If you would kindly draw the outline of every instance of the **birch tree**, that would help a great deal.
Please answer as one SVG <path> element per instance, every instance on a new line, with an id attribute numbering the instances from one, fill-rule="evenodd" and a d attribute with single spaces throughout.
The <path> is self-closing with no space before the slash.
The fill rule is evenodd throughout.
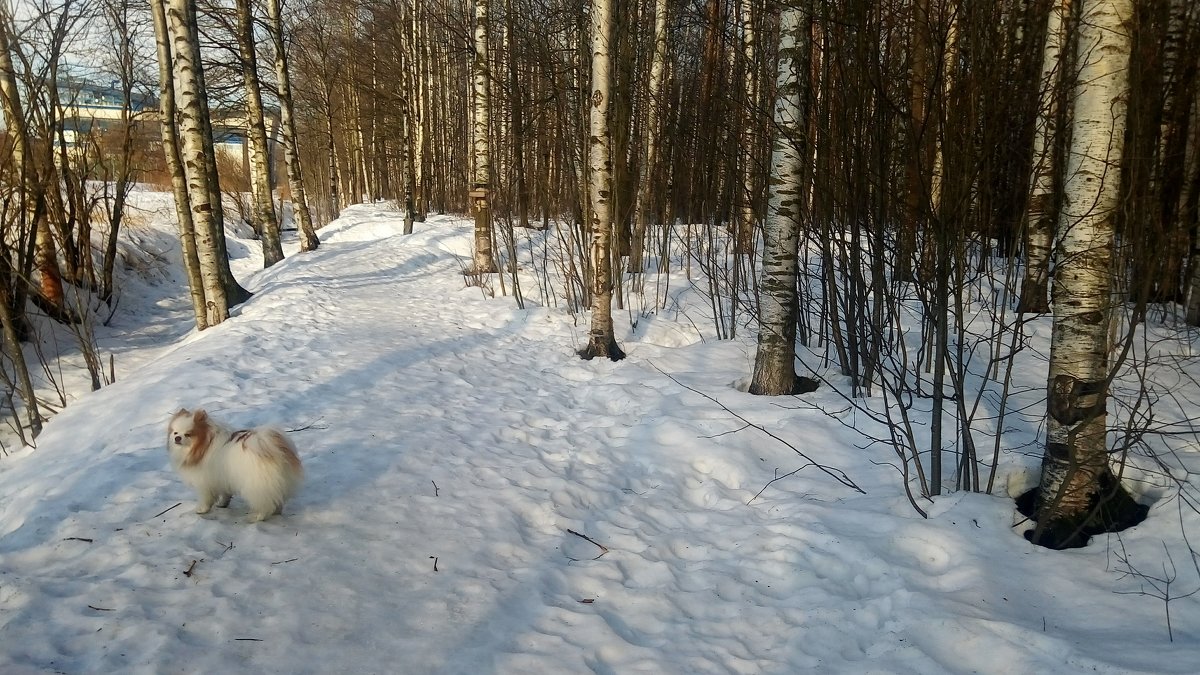
<path id="1" fill-rule="evenodd" d="M 795 370 L 795 349 L 798 306 L 797 288 L 798 250 L 802 211 L 805 207 L 803 162 L 808 153 L 804 150 L 807 118 L 806 102 L 802 95 L 802 85 L 807 75 L 804 67 L 809 41 L 804 14 L 796 2 L 787 2 L 781 10 L 777 82 L 777 97 L 774 114 L 776 131 L 772 151 L 769 203 L 764 234 L 764 249 L 760 280 L 761 297 L 759 335 L 750 393 L 762 395 L 786 395 L 797 393 L 798 380 Z"/>
<path id="2" fill-rule="evenodd" d="M 156 41 L 159 71 L 160 130 L 166 167 L 171 178 L 184 266 L 189 285 L 189 293 L 193 306 L 195 323 L 198 330 L 204 330 L 209 326 L 206 297 L 206 283 L 201 271 L 198 255 L 196 232 L 191 210 L 187 179 L 182 161 L 176 121 L 177 110 L 175 103 L 172 46 L 166 23 L 165 8 L 162 0 L 150 0 L 150 6 Z M 212 283 L 219 285 L 219 280 L 211 279 Z"/>
<path id="3" fill-rule="evenodd" d="M 492 240 L 490 179 L 491 168 L 489 135 L 490 93 L 490 74 L 488 40 L 488 0 L 475 0 L 473 81 L 474 103 L 472 123 L 472 138 L 474 162 L 473 178 L 470 204 L 475 217 L 475 245 L 472 272 L 476 274 L 495 272 L 497 268 L 494 259 Z"/>
<path id="4" fill-rule="evenodd" d="M 1041 89 L 1033 151 L 1034 163 L 1031 188 L 1026 216 L 1025 250 L 1026 256 L 1019 309 L 1022 313 L 1046 313 L 1049 309 L 1047 294 L 1051 243 L 1056 213 L 1054 198 L 1058 187 L 1061 166 L 1055 148 L 1058 138 L 1063 89 L 1060 85 L 1064 77 L 1063 54 L 1066 42 L 1072 0 L 1053 0 L 1048 17 L 1040 77 Z"/>
<path id="5" fill-rule="evenodd" d="M 219 187 L 216 183 L 212 136 L 201 62 L 194 0 L 166 0 L 166 24 L 172 41 L 173 75 L 175 84 L 182 163 L 185 168 L 188 184 L 188 195 L 195 231 L 198 259 L 204 281 L 207 323 L 214 326 L 228 318 L 231 291 L 234 287 L 249 295 L 232 280 L 224 247 L 223 218 Z M 245 298 L 235 297 L 237 303 Z"/>
<path id="6" fill-rule="evenodd" d="M 588 152 L 588 182 L 591 217 L 590 259 L 592 267 L 592 316 L 588 344 L 579 354 L 585 359 L 605 356 L 615 362 L 626 356 L 616 342 L 612 314 L 613 279 L 612 244 L 614 223 L 613 202 L 613 173 L 610 146 L 611 138 L 608 114 L 612 89 L 612 39 L 615 21 L 615 0 L 591 0 L 591 45 L 592 49 Z"/>
<path id="7" fill-rule="evenodd" d="M 260 232 L 265 268 L 284 259 L 280 238 L 279 224 L 274 206 L 270 176 L 270 156 L 265 126 L 260 82 L 258 76 L 253 17 L 249 0 L 234 0 L 237 20 L 236 30 L 246 99 L 245 105 L 247 138 L 250 156 L 249 161 L 252 212 L 255 223 L 254 229 Z"/>
<path id="8" fill-rule="evenodd" d="M 739 153 L 741 187 L 738 193 L 740 202 L 737 215 L 735 251 L 740 254 L 752 253 L 754 245 L 755 204 L 760 173 L 759 165 L 761 160 L 759 146 L 760 129 L 759 92 L 758 48 L 756 26 L 759 10 L 755 0 L 739 0 L 742 32 L 742 55 L 745 89 L 740 103 L 741 113 L 737 121 L 742 125 Z"/>
<path id="9" fill-rule="evenodd" d="M 196 163 L 185 154 L 185 167 L 207 173 L 206 184 L 209 190 L 208 203 L 212 206 L 211 214 L 216 271 L 223 287 L 227 305 L 231 307 L 246 301 L 252 295 L 236 281 L 230 269 L 224 225 L 224 212 L 216 161 L 208 93 L 200 50 L 200 36 L 197 20 L 196 0 L 168 0 L 168 27 L 172 27 L 172 17 L 182 17 L 179 31 L 174 34 L 176 67 L 188 64 L 183 72 L 176 70 L 177 84 L 180 88 L 177 97 L 181 120 L 194 119 L 194 124 L 181 124 L 181 137 L 195 141 L 199 147 Z M 198 95 L 185 98 L 182 92 L 189 87 Z M 193 127 L 197 135 L 193 137 L 190 132 Z M 178 5 L 179 12 L 171 10 Z"/>
<path id="10" fill-rule="evenodd" d="M 1104 527 L 1107 514 L 1132 501 L 1109 467 L 1106 437 L 1110 336 L 1116 302 L 1113 286 L 1114 220 L 1118 206 L 1119 169 L 1124 131 L 1130 57 L 1128 24 L 1132 11 L 1132 0 L 1082 0 L 1077 48 L 1080 70 L 1075 92 L 1070 155 L 1060 226 L 1052 297 L 1053 327 L 1048 382 L 1047 437 L 1037 507 L 1037 528 L 1030 534 L 1031 541 L 1054 548 L 1083 545 L 1091 528 Z"/>
<path id="11" fill-rule="evenodd" d="M 654 217 L 654 202 L 655 178 L 659 162 L 659 148 L 663 114 L 662 99 L 667 67 L 669 4 L 668 0 L 654 0 L 654 48 L 651 60 L 646 97 L 646 116 L 642 150 L 641 180 L 638 188 L 628 264 L 628 271 L 632 274 L 640 274 L 644 268 L 644 248 L 648 226 Z"/>
<path id="12" fill-rule="evenodd" d="M 284 36 L 280 0 L 266 0 L 267 29 L 274 48 L 274 60 L 280 109 L 280 122 L 284 153 L 285 166 L 291 198 L 294 219 L 298 227 L 301 251 L 310 251 L 318 248 L 319 240 L 316 235 L 304 185 L 302 165 L 300 159 L 295 118 L 295 104 L 293 98 L 287 51 Z"/>

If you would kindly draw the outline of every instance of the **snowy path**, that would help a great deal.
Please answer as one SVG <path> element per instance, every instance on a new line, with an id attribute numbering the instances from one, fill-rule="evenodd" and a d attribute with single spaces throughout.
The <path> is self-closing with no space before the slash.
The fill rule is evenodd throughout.
<path id="1" fill-rule="evenodd" d="M 458 273 L 471 241 L 462 222 L 434 219 L 409 237 L 397 236 L 396 215 L 360 207 L 323 233 L 324 247 L 255 276 L 255 298 L 227 324 L 196 335 L 131 377 L 73 405 L 49 425 L 36 452 L 0 461 L 0 672 L 550 673 L 1188 672 L 1198 652 L 1194 633 L 1171 660 L 1148 665 L 1145 653 L 1102 644 L 1105 635 L 1163 636 L 1158 626 L 1126 627 L 1117 595 L 1088 599 L 1089 616 L 1072 618 L 1079 608 L 1048 597 L 1036 574 L 1066 594 L 1089 573 L 1093 584 L 1112 576 L 1102 570 L 1054 576 L 1055 554 L 1028 548 L 1012 532 L 1011 501 L 960 495 L 935 503 L 930 521 L 916 518 L 898 493 L 893 470 L 867 462 L 843 428 L 822 415 L 764 404 L 729 387 L 744 370 L 746 343 L 697 344 L 682 350 L 678 339 L 630 341 L 625 363 L 583 362 L 572 353 L 585 332 L 557 310 L 516 310 L 510 298 L 486 299 Z M 203 407 L 233 425 L 272 423 L 295 431 L 308 481 L 283 518 L 248 526 L 243 502 L 203 518 L 191 513 L 193 497 L 167 468 L 161 433 L 167 416 L 180 406 Z M 803 472 L 746 506 L 775 470 L 798 468 L 797 457 L 749 430 L 682 384 L 704 391 L 851 473 L 869 494 L 861 497 L 812 471 Z"/>

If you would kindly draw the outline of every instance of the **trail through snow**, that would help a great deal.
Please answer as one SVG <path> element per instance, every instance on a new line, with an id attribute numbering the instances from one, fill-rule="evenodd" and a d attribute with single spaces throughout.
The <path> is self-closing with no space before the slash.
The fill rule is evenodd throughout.
<path id="1" fill-rule="evenodd" d="M 526 308 L 465 286 L 460 266 L 471 250 L 470 224 L 438 217 L 402 237 L 397 213 L 362 205 L 322 231 L 323 247 L 251 276 L 255 297 L 220 326 L 153 347 L 133 373 L 69 406 L 48 425 L 37 447 L 0 460 L 0 672 L 133 673 L 269 672 L 274 673 L 897 673 L 1192 672 L 1200 659 L 1200 611 L 1193 600 L 1177 601 L 1175 643 L 1167 643 L 1161 603 L 1112 593 L 1118 586 L 1102 540 L 1081 551 L 1054 553 L 1024 543 L 1008 496 L 954 494 L 932 503 L 929 521 L 911 512 L 888 460 L 827 414 L 742 394 L 732 385 L 748 371 L 752 341 L 704 341 L 686 326 L 655 318 L 620 336 L 630 358 L 619 363 L 578 359 L 585 332 L 559 308 Z M 279 519 L 249 525 L 244 501 L 197 517 L 193 496 L 170 470 L 163 447 L 166 419 L 180 407 L 203 407 L 233 427 L 271 423 L 290 430 L 306 467 L 307 481 Z M 704 393 L 851 476 L 867 493 L 861 496 L 809 467 L 756 495 L 773 476 L 803 466 L 801 458 L 688 388 Z M 838 397 L 822 389 L 811 399 L 834 410 Z"/>

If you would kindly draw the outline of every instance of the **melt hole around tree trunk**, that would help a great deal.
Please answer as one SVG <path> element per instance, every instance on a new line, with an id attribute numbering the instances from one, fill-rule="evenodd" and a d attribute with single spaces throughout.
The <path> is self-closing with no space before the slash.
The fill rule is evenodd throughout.
<path id="1" fill-rule="evenodd" d="M 1077 518 L 1052 523 L 1043 528 L 1037 541 L 1032 540 L 1037 528 L 1031 528 L 1024 533 L 1025 538 L 1033 543 L 1056 550 L 1085 547 L 1093 535 L 1123 531 L 1144 521 L 1148 514 L 1149 506 L 1136 501 L 1111 472 L 1105 471 L 1099 478 L 1099 490 L 1092 495 L 1088 509 Z M 1036 523 L 1037 519 L 1036 507 L 1041 487 L 1036 485 L 1015 498 L 1016 507 L 1020 513 Z"/>

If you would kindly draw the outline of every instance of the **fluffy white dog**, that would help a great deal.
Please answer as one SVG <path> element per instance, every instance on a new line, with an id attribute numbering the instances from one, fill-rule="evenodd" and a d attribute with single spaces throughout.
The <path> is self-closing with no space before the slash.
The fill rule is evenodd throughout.
<path id="1" fill-rule="evenodd" d="M 208 513 L 214 504 L 226 508 L 233 494 L 241 495 L 251 507 L 251 522 L 257 522 L 281 513 L 284 503 L 293 493 L 303 478 L 302 465 L 293 445 L 280 430 L 268 427 L 233 431 L 212 420 L 206 411 L 182 409 L 173 415 L 168 425 L 167 446 L 173 465 L 186 483 L 196 490 L 199 499 L 196 514 Z"/>

